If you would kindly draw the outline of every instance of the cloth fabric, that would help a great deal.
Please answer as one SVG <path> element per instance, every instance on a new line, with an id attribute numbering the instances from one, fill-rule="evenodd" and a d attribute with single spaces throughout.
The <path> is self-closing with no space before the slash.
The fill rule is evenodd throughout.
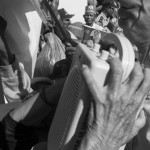
<path id="1" fill-rule="evenodd" d="M 28 95 L 33 90 L 30 87 L 30 79 L 27 73 L 25 72 L 23 64 L 19 63 L 19 61 L 14 56 L 14 60 L 13 64 L 6 66 L 0 66 L 0 74 L 2 81 L 3 91 L 7 101 L 10 102 L 20 101 Z"/>
<path id="2" fill-rule="evenodd" d="M 32 75 L 33 76 L 34 69 L 37 55 L 40 34 L 42 22 L 38 14 L 35 9 L 34 5 L 33 5 L 31 0 L 0 0 L 0 16 L 2 16 L 7 22 L 7 26 L 5 34 L 8 44 L 13 54 L 15 54 L 19 60 L 19 61 L 23 63 L 26 71 L 31 79 Z"/>
<path id="3" fill-rule="evenodd" d="M 99 24 L 94 23 L 92 27 L 93 28 L 97 30 L 103 31 L 105 29 L 103 27 L 98 25 Z"/>
<path id="4" fill-rule="evenodd" d="M 50 32 L 51 33 L 47 33 L 45 36 L 47 40 L 46 44 L 43 48 L 37 59 L 36 65 L 35 68 L 35 72 L 34 76 L 37 77 L 51 77 L 51 76 L 53 73 L 53 68 L 56 62 L 58 61 L 66 58 L 65 53 L 65 47 L 61 41 L 54 33 Z"/>
<path id="5" fill-rule="evenodd" d="M 96 14 L 96 6 L 94 5 L 89 5 L 85 7 L 85 13 L 89 13 L 88 12 Z"/>
<path id="6" fill-rule="evenodd" d="M 25 126 L 15 121 L 10 117 L 9 112 L 5 117 L 0 124 L 0 150 L 29 150 L 33 147 L 32 146 L 36 144 L 38 140 L 35 131 L 34 133 L 34 128 L 32 127 Z"/>
<path id="7" fill-rule="evenodd" d="M 71 23 L 68 27 L 68 30 L 72 32 L 78 40 L 82 40 L 84 32 L 84 28 L 83 23 L 79 22 L 73 22 L 75 23 Z M 72 38 L 74 39 L 73 36 Z"/>

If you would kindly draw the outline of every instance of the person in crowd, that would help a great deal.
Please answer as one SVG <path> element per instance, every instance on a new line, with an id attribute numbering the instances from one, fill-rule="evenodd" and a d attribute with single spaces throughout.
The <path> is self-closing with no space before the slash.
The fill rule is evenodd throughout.
<path id="1" fill-rule="evenodd" d="M 68 12 L 63 8 L 59 9 L 58 8 L 58 12 L 61 18 L 64 23 L 65 26 L 68 30 L 68 26 L 71 24 L 71 20 L 70 19 L 75 15 L 73 14 L 68 14 Z"/>
<path id="2" fill-rule="evenodd" d="M 83 30 L 84 31 L 83 34 L 82 43 L 86 44 L 87 46 L 88 41 L 94 38 L 94 34 L 95 30 L 97 32 L 104 31 L 104 29 L 101 25 L 100 27 L 97 23 L 95 23 L 97 15 L 96 14 L 96 6 L 94 5 L 87 5 L 85 8 L 85 14 L 83 15 L 85 22 L 85 24 Z"/>
<path id="3" fill-rule="evenodd" d="M 144 74 L 140 65 L 136 62 L 131 76 L 129 77 L 129 81 L 123 86 L 121 82 L 123 70 L 120 60 L 116 58 L 112 58 L 107 62 L 110 64 L 111 72 L 111 79 L 106 87 L 98 87 L 91 74 L 89 68 L 85 65 L 82 66 L 82 70 L 83 76 L 91 94 L 90 101 L 92 98 L 91 109 L 89 116 L 88 130 L 81 143 L 79 150 L 86 149 L 84 150 L 91 149 L 98 150 L 96 149 L 107 150 L 118 150 L 120 146 L 127 142 L 138 133 L 139 130 L 144 126 L 145 122 L 145 116 L 142 110 L 140 114 L 136 119 L 135 117 L 143 100 L 143 99 L 149 90 L 150 86 L 150 78 L 148 74 L 150 73 L 150 69 L 146 68 Z M 35 131 L 37 128 L 43 124 L 43 120 L 48 116 L 53 114 L 52 112 L 55 110 L 57 105 L 65 82 L 65 78 L 64 78 L 52 86 L 44 86 L 41 90 L 31 94 L 31 97 L 26 100 L 19 106 L 9 111 L 7 115 L 3 117 L 0 130 L 0 148 L 6 150 L 12 149 L 17 150 L 28 150 L 38 142 L 39 142 L 38 137 Z M 52 122 L 52 117 L 48 122 Z M 124 95 L 128 95 L 128 97 L 124 97 Z M 2 31 L 1 35 L 5 34 Z M 5 67 L 8 68 L 7 64 Z"/>
<path id="4" fill-rule="evenodd" d="M 87 133 L 83 139 L 79 149 L 85 149 L 118 150 L 120 146 L 129 141 L 132 137 L 136 135 L 140 128 L 144 127 L 145 121 L 145 116 L 142 110 L 137 120 L 135 117 L 143 100 L 149 89 L 150 86 L 149 67 L 147 62 L 145 66 L 144 73 L 142 69 L 139 64 L 135 63 L 135 67 L 129 80 L 125 85 L 121 84 L 122 71 L 123 71 L 120 60 L 113 58 L 107 62 L 111 63 L 110 64 L 111 72 L 111 79 L 107 87 L 99 88 L 93 78 L 87 66 L 83 65 L 82 70 L 83 75 L 91 93 L 93 101 L 93 106 L 97 106 L 91 108 L 88 125 L 89 127 Z M 1 140 L 0 144 L 3 149 L 8 149 L 8 146 L 12 148 L 18 149 L 22 149 L 24 148 L 28 149 L 35 144 L 36 136 L 31 136 L 34 130 L 30 127 L 40 124 L 42 119 L 48 114 L 51 109 L 47 104 L 48 100 L 51 106 L 58 102 L 59 96 L 60 94 L 56 93 L 56 95 L 50 90 L 59 92 L 58 87 L 62 90 L 62 86 L 58 85 L 46 87 L 26 101 L 22 105 L 8 113 L 9 114 L 3 118 L 1 129 Z M 57 90 L 53 90 L 55 86 Z M 15 133 L 15 141 L 14 138 L 14 131 Z M 45 114 L 41 113 L 42 110 Z M 126 98 L 125 95 L 129 95 Z M 16 140 L 20 139 L 20 141 Z M 20 144 L 19 142 L 23 142 Z"/>
<path id="5" fill-rule="evenodd" d="M 91 148 L 97 150 L 97 149 L 106 150 L 118 150 L 120 146 L 127 142 L 131 138 L 144 126 L 145 120 L 144 114 L 145 113 L 141 112 L 139 118 L 132 120 L 136 115 L 141 103 L 142 103 L 144 97 L 149 89 L 150 86 L 148 81 L 150 77 L 147 75 L 150 71 L 149 69 L 147 69 L 144 76 L 142 69 L 139 64 L 136 64 L 132 74 L 132 77 L 129 83 L 123 86 L 121 85 L 121 81 L 123 70 L 121 64 L 121 62 L 117 59 L 112 58 L 109 62 L 112 70 L 111 77 L 112 77 L 107 87 L 99 88 L 98 89 L 97 84 L 94 80 L 87 66 L 83 65 L 82 70 L 83 75 L 91 93 L 94 101 L 91 102 L 96 106 L 95 111 L 96 111 L 95 118 L 92 106 L 89 120 L 89 129 L 82 142 L 79 149 L 87 149 Z M 11 111 L 3 118 L 1 130 L 1 148 L 6 149 L 24 149 L 28 150 L 29 149 L 38 142 L 36 131 L 37 127 L 41 126 L 46 116 L 51 115 L 52 110 L 56 107 L 64 84 L 65 79 L 60 81 L 56 84 L 52 86 L 47 86 L 43 88 L 38 92 L 33 95 L 27 100 L 23 102 L 21 106 Z M 129 97 L 127 98 L 122 98 L 128 93 Z M 107 109 L 110 110 L 107 114 Z M 114 97 L 111 96 L 113 93 Z M 138 95 L 136 94 L 138 91 Z M 124 124 L 126 121 L 126 125 Z"/>
<path id="6" fill-rule="evenodd" d="M 58 8 L 58 12 L 64 24 L 64 26 L 70 34 L 71 38 L 75 40 L 77 39 L 73 33 L 69 30 L 69 25 L 71 25 L 71 20 L 70 20 L 74 15 L 75 14 L 70 14 L 63 8 L 59 9 Z"/>
<path id="7" fill-rule="evenodd" d="M 102 32 L 103 28 L 103 27 L 98 25 L 95 23 L 96 15 L 96 6 L 94 5 L 87 5 L 85 9 L 85 14 L 83 16 L 85 21 L 85 25 L 89 26 L 97 30 L 101 30 Z"/>
<path id="8" fill-rule="evenodd" d="M 149 0 L 137 1 L 124 0 L 120 0 L 120 6 L 121 6 L 118 13 L 120 18 L 119 21 L 119 25 L 123 28 L 124 34 L 133 44 L 137 46 L 139 54 L 139 60 L 142 65 L 146 67 L 150 64 L 150 51 L 149 53 L 150 45 L 150 25 L 149 27 L 150 21 L 150 2 Z M 138 135 L 127 144 L 125 150 L 149 150 L 150 142 L 149 133 L 150 127 L 149 123 L 150 109 L 149 98 L 148 96 L 148 100 L 144 106 L 145 111 L 147 118 L 147 122 L 143 129 L 140 131 Z"/>
<path id="9" fill-rule="evenodd" d="M 115 17 L 113 17 L 109 22 L 107 27 L 111 30 L 111 32 L 118 34 L 123 35 L 123 29 L 119 26 L 118 21 L 119 20 Z"/>

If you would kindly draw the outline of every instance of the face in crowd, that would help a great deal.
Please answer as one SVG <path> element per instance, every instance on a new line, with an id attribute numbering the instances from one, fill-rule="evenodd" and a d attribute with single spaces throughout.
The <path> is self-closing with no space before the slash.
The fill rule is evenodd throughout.
<path id="1" fill-rule="evenodd" d="M 86 12 L 85 15 L 83 15 L 86 25 L 91 26 L 92 26 L 95 20 L 96 16 L 96 14 L 91 12 Z"/>
<path id="2" fill-rule="evenodd" d="M 71 22 L 70 18 L 65 18 L 64 17 L 63 22 L 66 28 L 68 28 L 68 27 L 71 23 Z"/>

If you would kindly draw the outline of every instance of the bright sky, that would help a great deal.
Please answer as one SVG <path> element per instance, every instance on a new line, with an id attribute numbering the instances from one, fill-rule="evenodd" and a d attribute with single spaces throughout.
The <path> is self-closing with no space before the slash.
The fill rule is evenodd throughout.
<path id="1" fill-rule="evenodd" d="M 70 20 L 73 22 L 82 22 L 84 23 L 83 15 L 85 10 L 85 6 L 87 5 L 87 0 L 60 0 L 59 5 L 59 9 L 62 8 L 63 8 L 70 14 L 75 14 L 75 16 Z"/>

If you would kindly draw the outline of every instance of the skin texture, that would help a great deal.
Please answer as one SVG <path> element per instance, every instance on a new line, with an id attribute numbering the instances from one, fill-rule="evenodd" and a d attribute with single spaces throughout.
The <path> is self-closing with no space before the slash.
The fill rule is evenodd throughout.
<path id="1" fill-rule="evenodd" d="M 95 80 L 93 78 L 91 73 L 87 66 L 83 65 L 83 75 L 89 89 L 91 93 L 93 100 L 91 104 L 91 108 L 89 118 L 88 131 L 81 144 L 79 150 L 117 150 L 125 143 L 126 143 L 137 134 L 140 129 L 145 125 L 145 116 L 143 110 L 136 119 L 137 112 L 142 102 L 144 97 L 150 88 L 150 79 L 149 75 L 150 73 L 150 69 L 146 68 L 143 73 L 141 66 L 136 63 L 132 73 L 127 83 L 125 84 L 121 84 L 121 80 L 123 71 L 120 60 L 116 58 L 111 58 L 108 62 L 110 63 L 111 71 L 111 79 L 106 87 L 99 87 Z"/>

